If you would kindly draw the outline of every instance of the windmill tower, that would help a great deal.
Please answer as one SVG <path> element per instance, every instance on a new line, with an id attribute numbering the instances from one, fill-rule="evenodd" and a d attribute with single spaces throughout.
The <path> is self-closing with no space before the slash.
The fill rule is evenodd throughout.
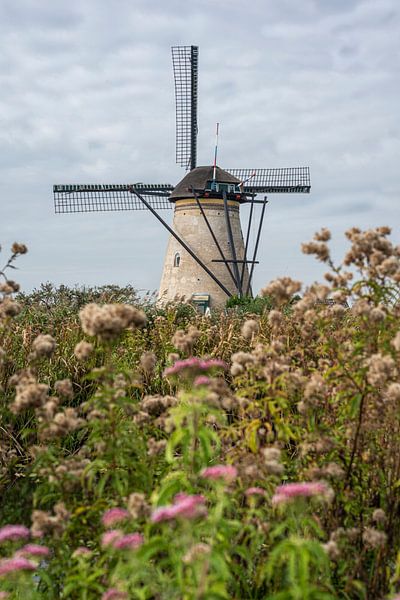
<path id="1" fill-rule="evenodd" d="M 217 166 L 217 143 L 213 166 L 197 166 L 197 106 L 198 84 L 198 46 L 177 46 L 172 49 L 176 104 L 176 162 L 190 171 L 175 187 L 170 184 L 65 184 L 53 186 L 55 213 L 132 210 L 149 210 L 170 233 L 159 291 L 159 300 L 165 302 L 183 297 L 190 299 L 203 310 L 208 306 L 224 305 L 228 297 L 252 295 L 251 285 L 267 200 L 267 195 L 262 200 L 255 197 L 259 194 L 276 193 L 308 193 L 310 189 L 309 167 L 274 169 L 223 169 Z M 250 205 L 245 239 L 242 233 L 240 218 L 240 206 L 245 203 Z M 172 228 L 164 219 L 160 213 L 164 209 L 174 209 Z M 257 233 L 254 247 L 250 249 L 249 241 L 252 224 L 256 224 Z"/>
<path id="2" fill-rule="evenodd" d="M 164 302 L 183 295 L 205 305 L 224 305 L 227 298 L 227 291 L 231 294 L 245 295 L 249 293 L 249 281 L 248 262 L 245 258 L 245 247 L 241 229 L 239 210 L 242 197 L 238 179 L 223 169 L 205 166 L 193 168 L 171 193 L 170 200 L 174 202 L 174 212 L 173 227 L 196 253 L 217 279 L 216 281 L 201 267 L 181 245 L 177 239 L 171 235 L 168 244 L 159 291 L 159 299 Z"/>

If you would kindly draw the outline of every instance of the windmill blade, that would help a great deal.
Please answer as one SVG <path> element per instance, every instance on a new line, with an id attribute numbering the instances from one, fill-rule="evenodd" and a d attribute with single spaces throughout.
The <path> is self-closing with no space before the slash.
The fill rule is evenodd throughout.
<path id="1" fill-rule="evenodd" d="M 198 46 L 173 46 L 171 49 L 174 75 L 176 107 L 176 161 L 179 165 L 191 170 L 196 167 L 197 159 L 197 104 L 198 82 Z"/>
<path id="2" fill-rule="evenodd" d="M 309 193 L 311 188 L 309 167 L 296 167 L 294 168 L 251 169 L 225 169 L 231 174 L 238 178 L 240 181 L 244 182 L 244 192 L 249 194 L 268 193 Z"/>
<path id="3" fill-rule="evenodd" d="M 159 210 L 170 209 L 174 206 L 169 200 L 170 193 L 174 187 L 169 184 L 148 184 L 137 183 L 133 184 L 77 184 L 53 185 L 55 213 L 97 212 L 135 210 L 149 210 L 132 190 L 134 186 L 154 209 Z"/>

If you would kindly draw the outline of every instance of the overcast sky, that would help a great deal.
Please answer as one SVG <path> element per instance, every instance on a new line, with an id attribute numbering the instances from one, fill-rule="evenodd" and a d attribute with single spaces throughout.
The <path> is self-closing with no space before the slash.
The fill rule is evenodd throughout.
<path id="1" fill-rule="evenodd" d="M 21 271 L 13 275 L 27 291 L 46 281 L 69 284 L 130 283 L 140 289 L 157 289 L 168 235 L 150 213 L 140 212 L 55 215 L 53 210 L 52 183 L 81 183 L 178 182 L 186 173 L 175 165 L 175 112 L 170 45 L 199 45 L 199 131 L 198 164 L 211 164 L 213 160 L 215 122 L 220 121 L 219 165 L 224 168 L 311 166 L 312 194 L 270 195 L 254 285 L 256 290 L 276 276 L 289 275 L 307 282 L 320 278 L 324 270 L 312 257 L 301 255 L 300 244 L 324 225 L 332 230 L 334 255 L 340 259 L 345 250 L 344 230 L 355 225 L 364 228 L 386 224 L 393 226 L 393 237 L 399 242 L 400 72 L 400 3 L 396 0 L 35 0 L 0 0 L 0 172 L 0 241 L 4 263 L 8 248 L 14 240 L 28 244 L 30 253 L 17 261 Z M 171 220 L 172 211 L 162 213 Z"/>

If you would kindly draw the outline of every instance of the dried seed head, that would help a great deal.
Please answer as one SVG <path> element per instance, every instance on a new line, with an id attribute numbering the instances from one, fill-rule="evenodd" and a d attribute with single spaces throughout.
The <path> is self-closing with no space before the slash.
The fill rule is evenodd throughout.
<path id="1" fill-rule="evenodd" d="M 187 333 L 183 330 L 177 330 L 174 335 L 172 339 L 172 343 L 178 350 L 187 354 L 191 355 L 194 347 L 196 343 L 200 336 L 200 331 L 195 327 L 191 325 L 188 329 Z"/>
<path id="2" fill-rule="evenodd" d="M 54 388 L 56 392 L 56 393 L 65 398 L 71 400 L 74 396 L 73 392 L 73 388 L 71 380 L 67 378 L 68 379 L 59 380 L 55 382 Z"/>
<path id="3" fill-rule="evenodd" d="M 3 301 L 0 304 L 0 319 L 10 317 L 12 318 L 16 316 L 21 312 L 21 308 L 20 304 L 8 297 L 5 297 Z"/>
<path id="4" fill-rule="evenodd" d="M 336 541 L 332 540 L 330 540 L 326 543 L 321 545 L 326 553 L 331 560 L 337 560 L 340 556 L 340 551 Z"/>
<path id="5" fill-rule="evenodd" d="M 396 403 L 400 403 L 400 383 L 395 382 L 390 384 L 387 389 L 385 395 L 387 399 L 392 401 Z"/>
<path id="6" fill-rule="evenodd" d="M 381 547 L 385 545 L 387 539 L 387 535 L 383 532 L 373 528 L 365 528 L 362 535 L 362 538 L 366 546 L 368 546 L 373 549 Z"/>
<path id="7" fill-rule="evenodd" d="M 353 305 L 351 309 L 352 312 L 357 316 L 369 316 L 370 313 L 373 308 L 371 304 L 368 300 L 364 298 L 359 298 Z"/>
<path id="8" fill-rule="evenodd" d="M 251 340 L 254 336 L 258 334 L 259 330 L 259 324 L 256 320 L 252 319 L 247 319 L 249 320 L 246 320 L 241 329 L 241 333 L 244 338 L 248 340 Z"/>
<path id="9" fill-rule="evenodd" d="M 56 346 L 56 342 L 54 338 L 50 335 L 46 334 L 39 334 L 34 340 L 32 345 L 35 357 L 50 357 L 54 353 Z"/>
<path id="10" fill-rule="evenodd" d="M 314 241 L 309 241 L 311 242 L 301 244 L 301 249 L 304 254 L 312 254 L 316 256 L 316 258 L 322 262 L 326 262 L 330 259 L 329 249 L 326 243 Z"/>
<path id="11" fill-rule="evenodd" d="M 385 319 L 386 315 L 386 313 L 383 307 L 374 307 L 370 312 L 369 317 L 372 321 L 377 323 L 381 322 Z"/>
<path id="12" fill-rule="evenodd" d="M 272 329 L 275 329 L 279 327 L 283 322 L 283 316 L 281 312 L 277 310 L 271 310 L 268 315 L 268 322 Z"/>
<path id="13" fill-rule="evenodd" d="M 143 353 L 140 358 L 140 365 L 143 370 L 146 374 L 150 374 L 154 372 L 154 369 L 157 361 L 156 356 L 153 352 L 149 351 Z"/>
<path id="14" fill-rule="evenodd" d="M 320 231 L 315 233 L 314 236 L 314 240 L 318 241 L 323 242 L 329 241 L 331 238 L 331 234 L 330 230 L 326 228 L 322 228 Z"/>
<path id="15" fill-rule="evenodd" d="M 254 363 L 254 357 L 252 354 L 244 352 L 238 352 L 233 354 L 231 358 L 233 363 L 236 363 L 242 366 L 246 366 L 248 364 Z"/>
<path id="16" fill-rule="evenodd" d="M 236 377 L 244 372 L 244 367 L 237 363 L 233 363 L 230 369 L 230 372 L 233 377 Z"/>
<path id="17" fill-rule="evenodd" d="M 372 519 L 373 521 L 379 524 L 381 524 L 385 523 L 386 519 L 387 519 L 386 514 L 384 510 L 380 508 L 373 510 Z"/>
<path id="18" fill-rule="evenodd" d="M 0 292 L 7 295 L 13 293 L 18 292 L 20 288 L 19 284 L 14 281 L 10 280 L 1 283 L 0 286 Z"/>
<path id="19" fill-rule="evenodd" d="M 26 245 L 20 243 L 14 242 L 11 248 L 11 252 L 14 254 L 23 254 L 27 253 L 28 249 Z"/>
<path id="20" fill-rule="evenodd" d="M 156 395 L 152 396 L 147 394 L 140 403 L 141 412 L 142 411 L 148 415 L 151 415 L 157 417 L 164 413 L 167 409 L 176 404 L 176 398 L 173 396 L 166 395 L 168 396 Z"/>
<path id="21" fill-rule="evenodd" d="M 128 304 L 111 304 L 99 305 L 94 303 L 90 303 L 82 308 L 79 313 L 82 328 L 85 333 L 92 336 L 97 336 L 104 341 L 108 341 L 114 339 L 129 327 L 142 327 L 146 324 L 147 320 L 144 312 Z"/>
<path id="22" fill-rule="evenodd" d="M 74 350 L 74 354 L 77 359 L 81 361 L 87 360 L 90 356 L 93 350 L 93 345 L 83 340 L 76 345 Z"/>
<path id="23" fill-rule="evenodd" d="M 48 392 L 49 386 L 45 384 L 38 384 L 34 377 L 28 373 L 21 376 L 16 385 L 16 394 L 15 399 L 11 407 L 11 410 L 15 415 L 27 409 L 40 407 L 45 404 L 45 403 L 48 398 Z"/>
<path id="24" fill-rule="evenodd" d="M 138 519 L 147 517 L 150 513 L 150 505 L 146 502 L 145 495 L 141 493 L 133 492 L 135 493 L 130 494 L 127 501 L 127 507 L 133 519 Z"/>
<path id="25" fill-rule="evenodd" d="M 325 398 L 329 392 L 328 386 L 327 385 L 320 373 L 316 372 L 317 373 L 313 373 L 310 379 L 306 385 L 304 392 L 304 399 L 310 404 L 315 405 L 321 400 Z"/>
<path id="26" fill-rule="evenodd" d="M 75 408 L 69 407 L 64 410 L 64 411 L 56 413 L 41 431 L 41 438 L 47 440 L 54 439 L 58 437 L 62 437 L 76 430 L 85 424 L 85 419 L 78 418 Z"/>
<path id="27" fill-rule="evenodd" d="M 301 290 L 301 282 L 293 280 L 289 277 L 284 277 L 271 281 L 266 287 L 261 290 L 261 295 L 273 298 L 278 305 L 286 304 L 292 297 L 296 293 Z"/>
<path id="28" fill-rule="evenodd" d="M 316 298 L 319 302 L 324 304 L 328 296 L 331 292 L 331 289 L 327 286 L 322 284 L 315 284 L 311 286 L 310 290 L 312 294 L 315 294 Z"/>
<path id="29" fill-rule="evenodd" d="M 33 537 L 40 537 L 47 533 L 51 533 L 54 535 L 60 535 L 65 529 L 68 523 L 71 514 L 66 509 L 65 504 L 61 502 L 55 505 L 53 509 L 55 515 L 39 510 L 34 510 L 32 514 L 32 521 L 31 532 Z"/>
<path id="30" fill-rule="evenodd" d="M 371 355 L 365 362 L 365 364 L 368 368 L 367 379 L 370 384 L 374 386 L 379 387 L 386 383 L 392 377 L 396 376 L 397 372 L 395 361 L 393 359 L 390 355 L 383 355 L 379 353 Z"/>

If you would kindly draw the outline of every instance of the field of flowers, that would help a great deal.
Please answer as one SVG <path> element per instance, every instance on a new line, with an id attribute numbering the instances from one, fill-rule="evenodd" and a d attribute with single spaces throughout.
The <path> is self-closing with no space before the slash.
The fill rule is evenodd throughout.
<path id="1" fill-rule="evenodd" d="M 267 284 L 260 299 L 203 317 L 188 304 L 157 308 L 151 300 L 140 300 L 133 289 L 112 287 L 90 290 L 53 289 L 49 284 L 25 296 L 11 276 L 27 250 L 23 244 L 15 243 L 0 275 L 0 598 L 17 599 L 257 600 L 400 599 L 400 247 L 392 244 L 387 226 L 366 231 L 348 230 L 349 250 L 339 266 L 331 262 L 328 230 L 322 229 L 302 250 L 326 264 L 325 282 L 303 289 L 301 283 L 285 277 Z"/>

